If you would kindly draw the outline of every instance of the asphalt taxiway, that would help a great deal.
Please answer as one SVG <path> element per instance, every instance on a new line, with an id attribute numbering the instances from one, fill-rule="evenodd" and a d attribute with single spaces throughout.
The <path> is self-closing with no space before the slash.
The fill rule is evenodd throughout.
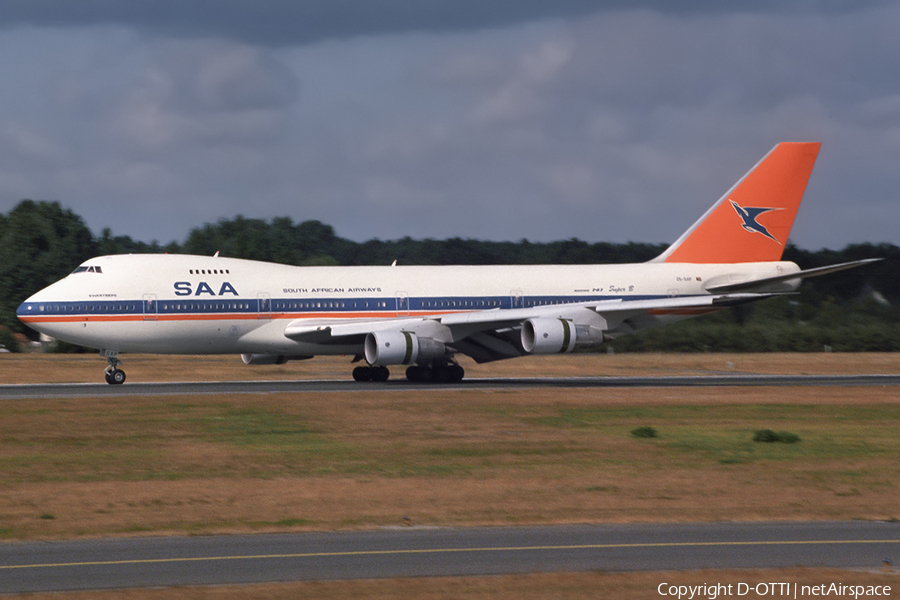
<path id="1" fill-rule="evenodd" d="M 0 385 L 0 400 L 6 399 L 115 396 L 119 397 L 194 394 L 250 394 L 319 392 L 422 391 L 551 388 L 623 388 L 656 387 L 839 386 L 900 386 L 900 374 L 880 375 L 766 375 L 744 374 L 736 375 L 676 376 L 672 377 L 574 377 L 552 378 L 471 378 L 452 384 L 414 383 L 399 378 L 380 383 L 331 380 L 190 382 L 139 382 L 111 385 L 102 383 L 60 384 L 24 384 Z"/>
<path id="2" fill-rule="evenodd" d="M 900 557 L 900 523 L 860 522 L 803 522 L 604 525 L 574 525 L 500 528 L 392 529 L 357 532 L 274 534 L 10 543 L 0 544 L 0 593 L 297 581 L 436 576 L 460 576 L 571 571 L 659 571 L 693 569 L 764 569 L 796 566 L 880 569 L 885 559 L 896 563 Z"/>

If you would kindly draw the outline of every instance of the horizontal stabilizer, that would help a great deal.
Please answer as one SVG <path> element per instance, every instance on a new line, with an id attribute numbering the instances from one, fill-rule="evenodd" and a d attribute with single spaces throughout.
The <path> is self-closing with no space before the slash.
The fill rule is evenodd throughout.
<path id="1" fill-rule="evenodd" d="M 779 283 L 824 275 L 865 265 L 883 260 L 879 258 L 872 258 L 805 270 L 785 275 L 771 277 L 731 284 L 719 285 L 706 288 L 709 293 L 727 293 L 752 291 Z"/>

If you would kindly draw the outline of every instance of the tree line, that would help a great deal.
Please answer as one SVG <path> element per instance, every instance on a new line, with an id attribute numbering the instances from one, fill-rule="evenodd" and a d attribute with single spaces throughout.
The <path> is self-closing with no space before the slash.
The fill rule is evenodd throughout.
<path id="1" fill-rule="evenodd" d="M 179 253 L 226 256 L 302 266 L 319 265 L 389 265 L 395 260 L 404 265 L 573 264 L 632 263 L 648 261 L 662 252 L 668 244 L 630 243 L 590 243 L 576 239 L 542 243 L 529 241 L 501 242 L 456 238 L 442 240 L 428 239 L 372 240 L 357 242 L 337 236 L 332 226 L 313 220 L 296 223 L 286 216 L 265 220 L 237 216 L 192 228 L 183 243 L 144 242 L 113 234 L 107 227 L 97 237 L 77 214 L 55 202 L 24 200 L 6 214 L 0 214 L 0 343 L 14 349 L 12 334 L 28 331 L 15 317 L 16 308 L 31 294 L 70 273 L 77 265 L 96 255 L 131 253 Z M 851 244 L 840 250 L 807 251 L 788 244 L 783 258 L 808 268 L 872 257 L 885 258 L 881 263 L 805 281 L 796 295 L 769 300 L 615 341 L 610 346 L 621 351 L 664 350 L 687 351 L 725 350 L 744 351 L 789 350 L 900 350 L 900 271 L 900 249 L 893 244 Z"/>

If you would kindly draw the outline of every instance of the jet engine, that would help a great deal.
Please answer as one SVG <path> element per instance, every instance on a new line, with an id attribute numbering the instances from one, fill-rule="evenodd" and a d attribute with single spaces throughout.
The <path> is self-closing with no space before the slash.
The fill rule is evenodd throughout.
<path id="1" fill-rule="evenodd" d="M 550 354 L 571 352 L 575 347 L 577 337 L 575 327 L 571 320 L 559 318 L 533 318 L 525 321 L 522 326 L 521 333 L 521 340 L 524 350 L 530 354 Z"/>
<path id="2" fill-rule="evenodd" d="M 601 343 L 607 339 L 604 330 L 596 325 L 584 324 L 576 324 L 570 319 L 541 317 L 529 319 L 523 322 L 521 330 L 521 344 L 527 354 L 543 354 L 570 353 L 576 346 L 587 346 Z"/>
<path id="3" fill-rule="evenodd" d="M 386 365 L 422 363 L 428 363 L 436 359 L 442 358 L 446 353 L 446 349 L 443 343 L 433 339 L 418 337 L 415 333 L 403 331 L 384 331 L 369 333 L 366 338 L 364 347 L 366 360 L 371 365 L 381 366 Z"/>

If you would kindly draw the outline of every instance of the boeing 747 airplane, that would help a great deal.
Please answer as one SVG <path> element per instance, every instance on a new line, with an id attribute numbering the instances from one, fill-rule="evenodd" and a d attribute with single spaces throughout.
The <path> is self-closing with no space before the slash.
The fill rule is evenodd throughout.
<path id="1" fill-rule="evenodd" d="M 119 359 L 121 353 L 204 354 L 238 353 L 248 365 L 276 364 L 323 355 L 348 355 L 365 362 L 352 371 L 357 381 L 383 381 L 389 378 L 388 366 L 405 365 L 407 379 L 415 381 L 460 381 L 465 374 L 455 357 L 465 354 L 480 363 L 529 355 L 560 353 L 720 309 L 794 291 L 802 279 L 866 264 L 867 260 L 807 270 L 780 259 L 819 149 L 819 143 L 779 143 L 667 250 L 648 263 L 603 265 L 300 267 L 214 256 L 166 255 L 122 255 L 94 257 L 76 268 L 70 275 L 31 296 L 16 310 L 19 319 L 34 329 L 59 340 L 97 349 L 108 359 L 106 382 L 119 385 L 126 380 Z"/>

